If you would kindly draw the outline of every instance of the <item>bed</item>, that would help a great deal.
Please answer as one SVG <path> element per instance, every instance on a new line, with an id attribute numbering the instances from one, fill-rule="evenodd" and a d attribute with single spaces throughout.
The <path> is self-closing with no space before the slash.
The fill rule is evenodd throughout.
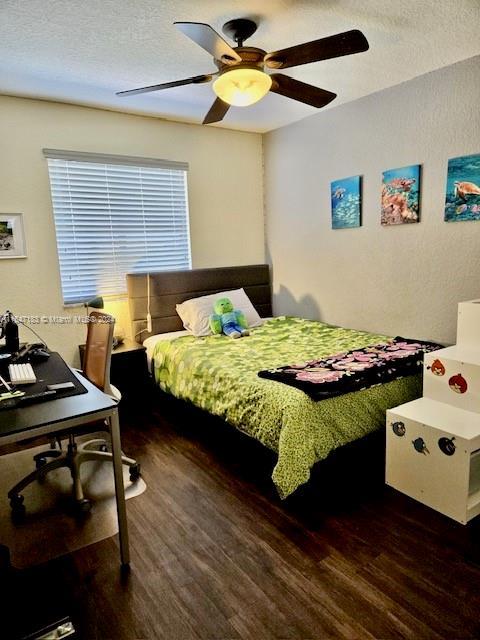
<path id="1" fill-rule="evenodd" d="M 239 267 L 156 273 L 149 275 L 152 332 L 146 332 L 147 298 L 147 276 L 143 274 L 127 275 L 127 285 L 133 331 L 139 341 L 145 341 L 155 380 L 162 390 L 214 414 L 276 452 L 277 460 L 272 477 L 280 496 L 284 499 L 309 479 L 311 469 L 315 463 L 326 458 L 331 451 L 384 427 L 386 409 L 421 396 L 420 375 L 410 376 L 364 390 L 316 402 L 298 389 L 257 376 L 260 370 L 296 362 L 303 362 L 337 352 L 368 346 L 384 340 L 385 336 L 339 327 L 295 317 L 272 318 L 269 265 L 251 265 Z M 175 310 L 175 305 L 189 299 L 242 286 L 260 315 L 267 319 L 259 326 L 252 329 L 249 337 L 235 340 L 222 336 L 195 338 L 185 332 L 181 321 Z"/>

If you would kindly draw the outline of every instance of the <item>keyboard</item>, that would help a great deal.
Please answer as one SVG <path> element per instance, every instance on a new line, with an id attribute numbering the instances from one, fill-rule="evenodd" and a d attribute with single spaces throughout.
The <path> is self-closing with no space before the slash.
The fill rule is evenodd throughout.
<path id="1" fill-rule="evenodd" d="M 10 364 L 8 368 L 9 372 L 10 380 L 13 385 L 31 384 L 36 382 L 37 379 L 30 363 L 24 364 Z"/>

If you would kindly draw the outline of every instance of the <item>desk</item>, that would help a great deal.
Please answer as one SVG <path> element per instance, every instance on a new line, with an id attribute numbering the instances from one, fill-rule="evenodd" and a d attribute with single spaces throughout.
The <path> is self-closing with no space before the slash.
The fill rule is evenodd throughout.
<path id="1" fill-rule="evenodd" d="M 95 421 L 106 419 L 108 423 L 111 437 L 113 464 L 119 532 L 120 551 L 121 565 L 129 565 L 129 547 L 125 497 L 123 481 L 122 460 L 120 434 L 117 403 L 80 375 L 75 373 L 89 393 L 46 401 L 13 409 L 7 409 L 0 410 L 0 444 L 18 443 L 29 438 L 45 435 L 55 435 Z"/>

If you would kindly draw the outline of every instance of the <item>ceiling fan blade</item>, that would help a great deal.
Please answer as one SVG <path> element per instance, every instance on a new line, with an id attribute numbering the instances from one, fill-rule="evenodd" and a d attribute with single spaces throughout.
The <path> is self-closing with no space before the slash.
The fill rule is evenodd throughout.
<path id="1" fill-rule="evenodd" d="M 223 119 L 230 107 L 230 105 L 224 102 L 220 98 L 216 98 L 212 106 L 206 115 L 204 119 L 202 124 L 208 124 L 221 121 Z"/>
<path id="2" fill-rule="evenodd" d="M 241 62 L 241 58 L 237 52 L 209 25 L 204 23 L 188 22 L 175 22 L 174 25 L 188 37 L 212 55 L 216 60 L 221 60 L 227 64 L 234 62 Z"/>
<path id="3" fill-rule="evenodd" d="M 369 47 L 368 41 L 361 31 L 357 30 L 352 30 L 288 48 L 267 54 L 264 60 L 267 67 L 272 68 L 286 68 L 366 51 Z"/>
<path id="4" fill-rule="evenodd" d="M 121 96 L 127 96 L 151 92 L 191 84 L 198 84 L 211 81 L 214 74 L 205 74 L 203 75 L 199 75 L 186 79 L 153 85 L 135 89 L 117 92 L 116 95 Z"/>
<path id="5" fill-rule="evenodd" d="M 301 102 L 315 107 L 320 108 L 326 105 L 336 98 L 336 94 L 297 80 L 282 74 L 271 74 L 272 84 L 270 91 Z"/>

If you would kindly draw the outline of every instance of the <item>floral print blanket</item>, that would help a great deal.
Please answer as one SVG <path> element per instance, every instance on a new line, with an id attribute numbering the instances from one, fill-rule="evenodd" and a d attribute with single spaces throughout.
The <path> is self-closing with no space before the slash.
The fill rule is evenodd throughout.
<path id="1" fill-rule="evenodd" d="M 442 348 L 439 344 L 428 342 L 420 342 L 399 337 L 387 341 L 350 351 L 337 353 L 320 359 L 311 360 L 301 364 L 296 364 L 260 371 L 258 376 L 293 386 L 303 391 L 314 400 L 318 401 L 361 390 L 408 376 L 420 373 L 423 365 L 423 354 Z"/>

